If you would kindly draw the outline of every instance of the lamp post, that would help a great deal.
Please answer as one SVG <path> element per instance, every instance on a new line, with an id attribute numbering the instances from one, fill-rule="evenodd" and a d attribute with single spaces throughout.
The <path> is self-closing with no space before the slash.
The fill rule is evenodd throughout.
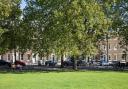
<path id="1" fill-rule="evenodd" d="M 109 54 L 108 49 L 108 33 L 106 33 L 106 37 L 107 47 L 106 55 L 107 53 L 107 63 L 109 59 L 109 57 L 108 52 Z"/>

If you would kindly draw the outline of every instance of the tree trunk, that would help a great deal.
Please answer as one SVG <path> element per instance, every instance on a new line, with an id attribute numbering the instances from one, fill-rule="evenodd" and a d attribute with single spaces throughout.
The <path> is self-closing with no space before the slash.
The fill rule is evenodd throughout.
<path id="1" fill-rule="evenodd" d="M 16 62 L 16 50 L 14 48 L 14 62 Z"/>
<path id="2" fill-rule="evenodd" d="M 43 65 L 45 64 L 44 61 L 45 63 L 44 55 L 43 53 L 43 60 L 42 58 L 43 62 L 42 61 Z"/>
<path id="3" fill-rule="evenodd" d="M 21 59 L 20 56 L 20 51 L 19 54 L 19 61 Z"/>
<path id="4" fill-rule="evenodd" d="M 86 59 L 85 58 L 85 55 L 82 55 L 82 60 Z"/>
<path id="5" fill-rule="evenodd" d="M 40 60 L 42 60 L 42 54 L 40 54 Z"/>
<path id="6" fill-rule="evenodd" d="M 48 51 L 46 56 L 48 57 L 45 59 L 49 60 L 49 58 Z"/>
<path id="7" fill-rule="evenodd" d="M 42 53 L 39 53 L 39 57 L 41 61 L 42 59 L 42 55 L 43 57 Z"/>
<path id="8" fill-rule="evenodd" d="M 64 66 L 64 62 L 63 64 L 64 61 L 63 56 L 64 58 L 63 52 L 61 52 L 61 68 L 65 67 Z"/>
<path id="9" fill-rule="evenodd" d="M 73 69 L 76 70 L 77 70 L 77 58 L 79 57 L 74 56 L 73 59 Z"/>
<path id="10" fill-rule="evenodd" d="M 38 66 L 41 66 L 42 64 L 42 53 L 39 53 L 39 57 L 40 59 L 38 61 Z"/>
<path id="11" fill-rule="evenodd" d="M 1 60 L 3 60 L 3 53 L 1 56 Z"/>
<path id="12" fill-rule="evenodd" d="M 21 60 L 23 60 L 23 57 L 24 53 L 22 53 L 21 56 Z"/>

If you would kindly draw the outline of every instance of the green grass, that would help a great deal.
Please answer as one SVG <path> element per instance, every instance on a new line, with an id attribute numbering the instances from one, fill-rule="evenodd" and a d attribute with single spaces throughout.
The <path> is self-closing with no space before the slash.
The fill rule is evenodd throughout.
<path id="1" fill-rule="evenodd" d="M 128 73 L 124 72 L 112 72 L 94 71 L 87 71 L 83 72 L 55 72 L 43 73 L 37 72 L 33 73 L 27 72 L 29 73 L 16 74 L 18 73 L 0 73 L 0 89 L 128 89 Z"/>

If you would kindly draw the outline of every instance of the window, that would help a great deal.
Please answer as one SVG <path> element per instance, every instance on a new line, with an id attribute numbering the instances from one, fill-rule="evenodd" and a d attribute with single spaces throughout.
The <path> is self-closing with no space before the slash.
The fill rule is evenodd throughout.
<path id="1" fill-rule="evenodd" d="M 106 55 L 104 55 L 104 62 L 106 59 Z"/>
<path id="2" fill-rule="evenodd" d="M 106 50 L 106 46 L 105 45 L 101 45 L 100 48 L 102 50 Z"/>
<path id="3" fill-rule="evenodd" d="M 117 60 L 117 55 L 115 53 L 114 58 L 114 60 Z"/>
<path id="4" fill-rule="evenodd" d="M 100 55 L 100 60 L 105 61 L 106 59 L 106 55 L 104 54 L 102 55 Z"/>
<path id="5" fill-rule="evenodd" d="M 126 60 L 126 53 L 124 54 L 122 54 L 122 59 L 125 60 Z"/>
<path id="6" fill-rule="evenodd" d="M 116 43 L 114 46 L 114 50 L 117 50 L 118 46 Z"/>
<path id="7" fill-rule="evenodd" d="M 110 42 L 108 46 L 109 50 L 111 50 L 111 46 Z"/>
<path id="8" fill-rule="evenodd" d="M 104 45 L 104 50 L 106 50 L 106 45 Z"/>
<path id="9" fill-rule="evenodd" d="M 109 54 L 108 59 L 111 60 L 111 55 L 110 56 Z"/>
<path id="10" fill-rule="evenodd" d="M 100 55 L 100 60 L 103 60 L 103 55 Z"/>

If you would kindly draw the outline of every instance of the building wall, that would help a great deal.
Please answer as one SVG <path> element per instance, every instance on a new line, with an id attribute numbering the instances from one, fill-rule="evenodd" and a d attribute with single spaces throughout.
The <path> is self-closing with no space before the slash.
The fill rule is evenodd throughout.
<path id="1" fill-rule="evenodd" d="M 124 51 L 123 53 L 124 49 L 120 47 L 119 42 L 120 42 L 118 38 L 116 37 L 114 38 L 108 39 L 108 59 L 111 60 L 117 60 L 121 61 L 119 60 L 124 60 L 122 57 L 124 53 Z M 28 51 L 25 53 L 24 54 L 22 59 L 21 56 L 21 53 L 17 52 L 16 55 L 16 60 L 20 60 L 23 59 L 25 62 L 32 63 L 37 63 L 40 59 L 37 53 L 36 57 L 35 55 L 34 57 L 34 53 L 31 52 L 33 51 Z M 98 59 L 102 60 L 106 60 L 107 62 L 107 40 L 106 40 L 99 42 L 99 47 L 100 53 L 96 53 L 100 56 L 99 57 Z M 7 52 L 7 53 L 3 55 L 3 59 L 5 60 L 14 62 L 14 52 L 12 51 L 11 51 Z M 52 60 L 54 54 L 52 54 L 49 56 L 49 60 Z M 43 58 L 45 62 L 47 59 L 46 57 Z M 64 60 L 68 59 L 66 58 L 68 57 L 64 56 Z M 55 59 L 57 59 L 56 56 L 55 57 L 54 55 Z M 88 62 L 88 58 L 86 58 L 87 60 Z M 1 56 L 0 59 L 2 58 Z M 127 59 L 126 61 L 128 61 Z"/>
<path id="2" fill-rule="evenodd" d="M 25 62 L 29 64 L 37 64 L 38 62 L 41 59 L 37 53 L 36 55 L 34 53 L 32 53 L 32 51 L 28 51 L 26 53 L 24 53 L 23 58 L 22 57 L 21 55 L 23 54 L 19 52 L 16 52 L 16 60 L 20 60 Z M 8 61 L 8 62 L 14 62 L 15 61 L 14 52 L 12 51 L 10 52 L 9 50 L 7 53 L 4 54 L 4 55 L 0 55 L 0 59 L 2 59 Z M 48 56 L 48 60 L 53 60 L 53 56 L 54 54 L 52 54 Z M 45 62 L 47 60 L 47 57 L 42 57 L 43 60 L 42 60 L 42 62 Z M 54 56 L 55 61 L 57 59 L 56 56 Z M 2 58 L 1 56 L 3 56 Z M 24 59 L 22 60 L 22 59 Z M 43 63 L 43 64 L 45 64 Z M 64 57 L 65 58 L 65 57 Z"/>
<path id="3" fill-rule="evenodd" d="M 118 38 L 119 37 L 115 37 L 115 38 L 108 39 L 108 44 L 107 44 L 107 40 L 105 40 L 100 42 L 100 47 L 101 55 L 100 53 L 101 57 L 100 59 L 108 60 L 107 59 L 107 47 L 108 45 L 108 59 L 111 60 L 116 60 L 121 61 L 119 60 L 124 60 L 122 57 L 124 53 L 123 51 L 126 50 L 120 47 L 122 46 L 118 43 L 120 42 Z M 106 56 L 106 59 L 105 59 L 101 56 Z"/>

